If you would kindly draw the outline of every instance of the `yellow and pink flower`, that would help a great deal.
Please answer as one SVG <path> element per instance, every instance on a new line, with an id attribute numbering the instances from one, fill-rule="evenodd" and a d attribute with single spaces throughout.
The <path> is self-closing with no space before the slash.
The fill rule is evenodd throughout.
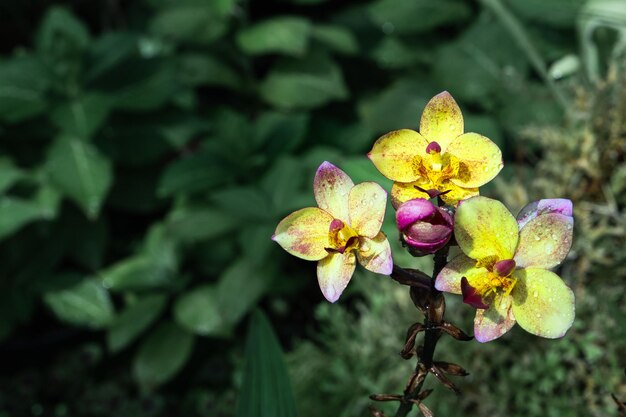
<path id="1" fill-rule="evenodd" d="M 485 342 L 495 339 L 506 333 L 516 322 L 525 330 L 533 334 L 548 338 L 561 338 L 572 325 L 575 315 L 574 294 L 559 276 L 549 270 L 562 262 L 571 247 L 573 232 L 572 202 L 564 199 L 546 199 L 530 204 L 521 211 L 516 220 L 501 202 L 483 197 L 472 197 L 460 203 L 455 216 L 454 234 L 457 242 L 463 252 L 451 260 L 436 277 L 435 287 L 439 290 L 463 295 L 464 301 L 477 309 L 474 325 L 475 336 L 478 341 Z"/>
<path id="2" fill-rule="evenodd" d="M 320 288 L 325 298 L 332 303 L 339 298 L 353 275 L 357 261 L 368 270 L 385 275 L 391 274 L 393 265 L 389 243 L 384 233 L 380 231 L 385 213 L 387 194 L 381 186 L 373 182 L 366 182 L 355 185 L 347 174 L 329 162 L 323 162 L 317 170 L 314 181 L 314 194 L 318 207 L 303 208 L 289 215 L 279 223 L 272 238 L 289 253 L 305 260 L 318 261 L 317 275 Z"/>
<path id="3" fill-rule="evenodd" d="M 478 188 L 493 179 L 503 167 L 501 151 L 491 140 L 477 133 L 464 133 L 464 120 L 460 109 L 453 97 L 447 92 L 442 92 L 430 100 L 423 111 L 418 132 L 408 129 L 392 131 L 377 140 L 368 156 L 380 172 L 394 182 L 391 193 L 393 206 L 397 208 L 403 202 L 417 198 L 427 198 L 441 194 L 441 198 L 448 204 L 455 204 L 459 201 L 479 194 Z"/>

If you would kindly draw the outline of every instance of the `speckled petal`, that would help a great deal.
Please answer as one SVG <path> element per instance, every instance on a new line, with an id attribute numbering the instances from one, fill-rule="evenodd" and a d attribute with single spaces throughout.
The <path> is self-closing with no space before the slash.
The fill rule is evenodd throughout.
<path id="1" fill-rule="evenodd" d="M 348 196 L 354 184 L 348 175 L 343 171 L 329 162 L 325 161 L 319 166 L 314 179 L 314 193 L 318 206 L 329 213 L 336 218 L 341 220 L 349 224 L 349 215 Z"/>
<path id="2" fill-rule="evenodd" d="M 379 138 L 368 155 L 369 158 L 380 172 L 386 177 L 394 181 L 405 182 L 409 182 L 416 181 L 420 175 L 418 171 L 420 158 L 426 155 L 426 149 L 428 142 L 417 132 L 407 129 L 404 129 L 391 132 Z"/>
<path id="3" fill-rule="evenodd" d="M 393 261 L 390 246 L 387 238 L 383 232 L 380 232 L 377 236 L 372 239 L 365 237 L 360 237 L 360 246 L 357 255 L 358 260 L 361 265 L 370 271 L 384 275 L 390 275 L 393 268 Z"/>
<path id="4" fill-rule="evenodd" d="M 480 277 L 488 273 L 485 267 L 476 267 L 476 261 L 468 257 L 464 254 L 459 254 L 451 260 L 446 265 L 436 277 L 435 288 L 441 291 L 457 294 L 461 294 L 461 278 L 466 277 L 470 285 L 474 286 Z"/>
<path id="5" fill-rule="evenodd" d="M 432 184 L 421 180 L 413 182 L 407 183 L 394 182 L 391 191 L 391 199 L 393 207 L 397 209 L 401 204 L 412 199 L 421 198 L 429 199 L 428 194 L 419 190 L 414 187 L 418 186 L 424 189 L 428 189 L 432 188 Z"/>
<path id="6" fill-rule="evenodd" d="M 455 225 L 454 229 L 457 242 L 465 254 L 471 258 L 478 260 L 495 256 L 499 260 L 512 258 L 518 241 L 518 226 L 516 220 L 501 202 L 481 196 L 476 196 L 463 201 L 459 205 L 455 215 Z"/>
<path id="7" fill-rule="evenodd" d="M 518 323 L 524 330 L 539 336 L 549 338 L 563 337 L 572 324 L 575 316 L 575 308 L 574 295 L 570 288 L 553 272 L 542 269 L 523 269 L 514 271 L 513 276 L 519 280 L 513 290 L 513 304 L 512 308 L 513 314 Z"/>
<path id="8" fill-rule="evenodd" d="M 557 213 L 570 217 L 573 217 L 573 206 L 571 201 L 567 199 L 543 199 L 528 204 L 521 210 L 517 216 L 518 225 L 520 229 L 526 225 L 531 220 L 542 214 Z"/>
<path id="9" fill-rule="evenodd" d="M 456 205 L 459 201 L 467 199 L 479 195 L 479 188 L 468 188 L 462 187 L 453 183 L 449 181 L 447 181 L 439 185 L 440 191 L 449 191 L 445 194 L 442 194 L 441 197 L 446 204 L 452 205 Z"/>
<path id="10" fill-rule="evenodd" d="M 528 267 L 549 269 L 561 263 L 567 255 L 572 245 L 573 233 L 573 218 L 568 216 L 556 213 L 542 214 L 527 223 L 520 231 L 519 243 L 514 258 L 517 266 L 521 268 Z"/>
<path id="11" fill-rule="evenodd" d="M 449 143 L 464 132 L 464 123 L 462 114 L 458 105 L 452 96 L 446 90 L 432 98 L 426 106 L 422 114 L 420 122 L 420 133 L 425 137 L 428 142 L 436 141 L 442 148 L 442 152 L 446 152 Z"/>
<path id="12" fill-rule="evenodd" d="M 340 296 L 348 284 L 354 272 L 356 265 L 356 257 L 353 251 L 342 253 L 337 252 L 330 254 L 325 258 L 319 261 L 317 267 L 317 275 L 320 288 L 325 298 L 332 303 L 338 300 Z"/>
<path id="13" fill-rule="evenodd" d="M 385 213 L 387 197 L 387 193 L 379 184 L 372 182 L 364 182 L 353 187 L 349 194 L 349 207 L 350 225 L 359 235 L 374 238 L 378 233 L 382 225 Z"/>
<path id="14" fill-rule="evenodd" d="M 484 343 L 499 338 L 511 329 L 514 325 L 516 321 L 511 311 L 512 300 L 510 296 L 498 295 L 492 302 L 488 310 L 477 310 L 474 322 L 474 334 L 476 341 Z"/>
<path id="15" fill-rule="evenodd" d="M 329 255 L 325 248 L 330 247 L 329 238 L 329 229 L 332 222 L 333 218 L 330 214 L 318 208 L 304 208 L 293 213 L 284 218 L 278 225 L 272 238 L 275 241 L 289 253 L 300 258 L 307 260 L 319 260 Z"/>
<path id="16" fill-rule="evenodd" d="M 499 173 L 503 166 L 501 151 L 498 146 L 486 137 L 475 133 L 467 133 L 457 137 L 451 141 L 446 150 L 447 153 L 455 158 L 459 161 L 459 167 L 458 176 L 450 180 L 456 184 L 463 187 L 479 187 L 490 181 Z"/>

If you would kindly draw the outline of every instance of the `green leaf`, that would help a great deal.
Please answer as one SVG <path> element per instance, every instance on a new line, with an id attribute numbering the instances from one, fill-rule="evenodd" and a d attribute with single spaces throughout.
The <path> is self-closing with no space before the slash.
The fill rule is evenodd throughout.
<path id="1" fill-rule="evenodd" d="M 224 211 L 237 217 L 244 221 L 254 221 L 272 219 L 272 208 L 265 194 L 259 189 L 252 187 L 233 187 L 227 189 L 217 190 L 212 193 L 212 198 L 216 206 L 220 208 Z"/>
<path id="2" fill-rule="evenodd" d="M 160 179 L 157 192 L 160 197 L 168 197 L 175 194 L 190 193 L 208 190 L 215 187 L 220 184 L 226 179 L 224 173 L 224 168 L 213 154 L 209 152 L 199 152 L 192 155 L 181 158 L 168 165 Z"/>
<path id="3" fill-rule="evenodd" d="M 357 40 L 353 33 L 343 27 L 331 25 L 317 25 L 313 28 L 312 37 L 314 39 L 328 47 L 330 49 L 336 52 L 348 55 L 353 55 L 357 53 L 359 49 L 358 41 Z"/>
<path id="4" fill-rule="evenodd" d="M 242 77 L 229 65 L 222 60 L 206 54 L 189 53 L 179 56 L 178 73 L 183 84 L 193 87 L 202 86 L 218 86 L 227 87 L 236 90 L 241 89 L 243 82 Z"/>
<path id="5" fill-rule="evenodd" d="M 69 11 L 63 7 L 57 6 L 52 6 L 46 13 L 36 36 L 36 44 L 38 52 L 47 57 L 57 60 L 67 59 L 68 56 L 76 55 L 86 48 L 90 41 L 90 36 L 85 25 Z"/>
<path id="6" fill-rule="evenodd" d="M 127 258 L 114 264 L 103 271 L 99 272 L 105 286 L 115 291 L 136 290 L 144 290 L 171 286 L 175 275 L 174 271 L 167 267 L 160 264 L 150 256 L 143 254 L 139 254 L 135 256 Z"/>
<path id="7" fill-rule="evenodd" d="M 256 120 L 254 132 L 255 136 L 254 140 L 257 147 L 264 146 L 264 153 L 268 155 L 273 155 L 291 153 L 301 145 L 305 138 L 309 124 L 309 115 L 305 113 L 298 113 L 264 112 Z"/>
<path id="8" fill-rule="evenodd" d="M 251 317 L 246 344 L 246 360 L 240 392 L 237 402 L 237 408 L 235 417 L 297 417 L 298 415 L 292 388 L 284 361 L 281 347 L 266 317 L 261 311 L 257 309 Z"/>
<path id="9" fill-rule="evenodd" d="M 528 61 L 506 29 L 488 14 L 484 13 L 476 21 L 457 41 L 439 49 L 435 59 L 434 70 L 435 78 L 440 81 L 442 87 L 452 92 L 457 100 L 480 102 L 485 105 L 488 98 L 499 93 L 504 97 L 510 98 L 509 88 L 520 84 L 520 80 L 525 78 L 528 71 Z"/>
<path id="10" fill-rule="evenodd" d="M 4 192 L 10 188 L 17 182 L 25 176 L 21 169 L 17 168 L 10 159 L 4 158 L 0 158 L 0 194 L 4 193 Z"/>
<path id="11" fill-rule="evenodd" d="M 320 55 L 311 55 L 304 60 L 298 61 L 286 61 L 274 68 L 260 86 L 260 93 L 263 99 L 274 106 L 281 109 L 312 108 L 319 107 L 332 101 L 346 99 L 349 94 L 339 67 L 327 57 Z"/>
<path id="12" fill-rule="evenodd" d="M 408 44 L 396 37 L 390 36 L 385 36 L 374 48 L 371 53 L 372 58 L 376 61 L 379 66 L 386 69 L 394 69 L 409 68 L 419 64 L 430 64 L 434 58 L 433 50 L 430 46 L 426 47 L 421 47 L 420 45 Z"/>
<path id="13" fill-rule="evenodd" d="M 100 84 L 108 90 L 115 89 L 115 85 L 120 83 L 133 83 L 137 80 L 132 71 L 128 71 L 128 65 L 138 61 L 146 61 L 139 58 L 139 37 L 137 34 L 125 32 L 108 32 L 96 39 L 90 46 L 87 56 L 87 64 L 85 70 L 85 81 L 91 86 Z"/>
<path id="14" fill-rule="evenodd" d="M 107 333 L 107 346 L 111 352 L 117 352 L 125 348 L 147 329 L 161 314 L 166 306 L 167 298 L 165 295 L 156 294 L 152 295 L 145 295 L 128 306 L 120 313 L 117 316 L 111 325 Z"/>
<path id="15" fill-rule="evenodd" d="M 227 336 L 246 313 L 255 306 L 257 301 L 266 289 L 268 278 L 264 271 L 245 259 L 241 259 L 229 267 L 221 276 L 217 285 L 209 284 L 199 286 L 179 296 L 174 305 L 174 314 L 178 323 L 185 328 L 197 334 L 205 336 Z"/>
<path id="16" fill-rule="evenodd" d="M 187 361 L 192 352 L 194 344 L 194 336 L 172 322 L 163 322 L 144 340 L 133 362 L 133 375 L 141 387 L 145 390 L 151 390 L 168 381 L 177 374 Z"/>
<path id="17" fill-rule="evenodd" d="M 258 55 L 270 53 L 280 53 L 295 56 L 302 56 L 306 52 L 308 45 L 311 32 L 311 23 L 307 20 L 303 18 L 294 16 L 279 16 L 255 24 L 239 32 L 236 39 L 239 46 L 245 53 L 252 55 Z"/>
<path id="18" fill-rule="evenodd" d="M 112 302 L 106 289 L 96 279 L 86 279 L 69 288 L 60 291 L 50 292 L 44 295 L 44 300 L 48 306 L 55 314 L 60 319 L 69 323 L 99 329 L 108 326 L 113 319 L 114 314 Z"/>
<path id="19" fill-rule="evenodd" d="M 185 242 L 192 242 L 213 239 L 232 231 L 242 222 L 227 212 L 209 207 L 199 207 L 187 207 L 179 208 L 170 213 L 167 220 L 166 225 L 169 234 L 175 239 Z"/>
<path id="20" fill-rule="evenodd" d="M 440 26 L 453 24 L 466 20 L 471 17 L 472 9 L 466 2 L 459 0 L 415 0 L 399 2 L 395 0 L 377 0 L 369 6 L 368 11 L 370 17 L 373 22 L 381 26 L 386 33 L 393 32 L 403 34 L 410 34 L 427 32 Z"/>
<path id="21" fill-rule="evenodd" d="M 54 185 L 64 194 L 80 206 L 89 218 L 97 217 L 103 202 L 112 182 L 112 172 L 111 165 L 107 159 L 100 154 L 94 146 L 73 137 L 62 137 L 57 138 L 49 151 L 46 168 Z"/>
<path id="22" fill-rule="evenodd" d="M 86 138 L 91 138 L 104 123 L 110 111 L 112 99 L 105 95 L 95 93 L 82 96 L 70 102 L 65 103 L 55 108 L 51 115 L 52 122 L 65 134 Z"/>
<path id="23" fill-rule="evenodd" d="M 176 79 L 176 71 L 174 63 L 169 61 L 163 61 L 156 59 L 145 59 L 146 63 L 156 68 L 156 70 L 141 80 L 126 86 L 122 89 L 115 91 L 114 98 L 114 106 L 120 109 L 132 111 L 145 111 L 158 109 L 162 106 L 177 93 L 179 86 Z"/>
<path id="24" fill-rule="evenodd" d="M 0 62 L 0 119 L 9 122 L 18 122 L 35 116 L 42 113 L 47 106 L 45 95 L 49 87 L 49 76 L 45 68 L 37 58 L 27 55 Z"/>
<path id="25" fill-rule="evenodd" d="M 225 325 L 221 316 L 216 286 L 211 284 L 206 284 L 195 287 L 191 290 L 184 293 L 177 298 L 173 310 L 176 321 L 183 327 L 190 331 L 203 336 L 222 336 L 227 335 L 227 330 Z"/>
<path id="26" fill-rule="evenodd" d="M 42 214 L 38 205 L 30 201 L 18 198 L 4 196 L 0 196 L 0 239 L 3 239 L 12 234 L 27 224 L 42 218 Z"/>
<path id="27" fill-rule="evenodd" d="M 380 134 L 403 128 L 416 129 L 419 123 L 419 113 L 424 107 L 428 101 L 436 92 L 431 84 L 425 81 L 420 77 L 412 77 L 397 80 L 389 87 L 377 95 L 362 101 L 358 106 L 358 112 L 363 124 L 373 132 Z"/>
<path id="28" fill-rule="evenodd" d="M 273 208 L 272 212 L 275 214 L 282 214 L 286 210 L 291 209 L 291 201 L 303 183 L 305 171 L 302 167 L 299 160 L 295 158 L 286 156 L 275 161 L 263 178 L 261 182 L 261 186 L 266 196 L 268 196 Z"/>
<path id="29" fill-rule="evenodd" d="M 214 5 L 208 2 L 202 4 L 194 5 L 172 5 L 172 7 L 161 10 L 150 20 L 150 31 L 154 34 L 175 41 L 201 45 L 210 43 L 223 35 L 226 31 L 228 27 L 228 19 L 224 12 L 220 10 Z"/>

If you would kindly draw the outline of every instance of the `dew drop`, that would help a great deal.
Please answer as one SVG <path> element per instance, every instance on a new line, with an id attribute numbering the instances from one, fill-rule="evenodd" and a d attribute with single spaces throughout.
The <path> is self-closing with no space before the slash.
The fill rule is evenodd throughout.
<path id="1" fill-rule="evenodd" d="M 533 295 L 536 299 L 537 298 L 539 294 L 538 295 L 538 291 L 534 291 Z"/>
<path id="2" fill-rule="evenodd" d="M 558 238 L 556 234 L 552 234 L 551 236 L 553 240 L 557 240 Z"/>
<path id="3" fill-rule="evenodd" d="M 539 318 L 541 318 L 542 317 L 540 313 L 536 313 L 536 317 Z"/>
<path id="4" fill-rule="evenodd" d="M 537 235 L 536 234 L 535 239 L 536 241 L 540 241 L 541 239 L 541 237 Z"/>

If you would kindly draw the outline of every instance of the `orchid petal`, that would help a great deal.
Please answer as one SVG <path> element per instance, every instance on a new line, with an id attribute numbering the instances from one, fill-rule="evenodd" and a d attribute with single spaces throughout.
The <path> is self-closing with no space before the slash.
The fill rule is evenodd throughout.
<path id="1" fill-rule="evenodd" d="M 560 199 L 543 199 L 530 203 L 521 209 L 517 217 L 518 224 L 520 229 L 524 227 L 526 223 L 540 215 L 552 213 L 558 213 L 569 217 L 573 217 L 573 206 L 571 201 L 567 199 Z"/>
<path id="2" fill-rule="evenodd" d="M 391 191 L 391 200 L 394 208 L 398 208 L 403 203 L 412 199 L 421 198 L 428 199 L 430 198 L 426 192 L 421 191 L 415 187 L 419 187 L 426 190 L 433 188 L 431 183 L 427 181 L 420 180 L 408 183 L 394 182 Z"/>
<path id="3" fill-rule="evenodd" d="M 368 156 L 379 171 L 386 177 L 394 181 L 405 182 L 410 182 L 415 181 L 420 177 L 419 168 L 420 157 L 425 156 L 428 143 L 419 133 L 408 129 L 402 129 L 388 133 L 377 140 Z"/>
<path id="4" fill-rule="evenodd" d="M 514 325 L 516 321 L 511 311 L 512 300 L 511 296 L 499 295 L 494 298 L 488 309 L 484 310 L 477 310 L 474 322 L 474 336 L 477 341 L 483 343 L 499 338 L 511 329 Z"/>
<path id="5" fill-rule="evenodd" d="M 446 193 L 441 195 L 442 200 L 447 204 L 452 205 L 456 205 L 460 201 L 479 195 L 479 189 L 476 187 L 472 188 L 472 187 L 465 188 L 455 184 L 451 181 L 447 181 L 439 185 L 440 191 L 447 191 Z"/>
<path id="6" fill-rule="evenodd" d="M 349 212 L 348 197 L 350 190 L 354 187 L 354 183 L 346 173 L 329 162 L 325 161 L 319 166 L 314 179 L 314 193 L 318 206 L 329 213 L 334 217 L 343 221 L 349 224 Z"/>
<path id="7" fill-rule="evenodd" d="M 441 146 L 442 152 L 446 152 L 446 148 L 451 141 L 464 132 L 464 123 L 462 114 L 458 105 L 452 96 L 446 90 L 431 99 L 425 107 L 420 120 L 420 132 L 426 139 L 429 143 L 435 141 Z"/>
<path id="8" fill-rule="evenodd" d="M 349 194 L 349 207 L 350 225 L 359 235 L 374 238 L 379 232 L 383 222 L 386 206 L 387 193 L 379 184 L 372 182 L 364 182 L 353 187 Z"/>
<path id="9" fill-rule="evenodd" d="M 367 237 L 361 237 L 359 249 L 357 253 L 358 260 L 361 265 L 370 271 L 384 275 L 390 275 L 393 268 L 393 263 L 390 245 L 387 238 L 383 232 L 380 232 L 377 236 L 371 239 Z"/>
<path id="10" fill-rule="evenodd" d="M 479 260 L 494 257 L 498 259 L 512 259 L 518 240 L 518 227 L 515 219 L 501 202 L 481 196 L 476 196 L 463 201 L 459 206 L 456 212 L 454 229 L 457 242 L 465 254 L 473 259 Z"/>
<path id="11" fill-rule="evenodd" d="M 524 227 L 520 230 L 520 236 L 518 245 L 514 259 L 518 267 L 528 267 L 549 269 L 559 264 L 564 260 L 572 245 L 573 233 L 573 218 L 557 213 L 551 213 L 549 214 L 542 214 L 526 223 Z"/>
<path id="12" fill-rule="evenodd" d="M 488 273 L 487 269 L 483 267 L 476 267 L 476 261 L 461 253 L 449 261 L 436 277 L 435 288 L 441 291 L 457 294 L 461 294 L 461 281 L 462 277 L 466 277 L 470 285 L 474 286 L 484 275 Z"/>
<path id="13" fill-rule="evenodd" d="M 458 176 L 450 180 L 461 187 L 479 187 L 490 181 L 499 173 L 503 166 L 502 158 L 502 154 L 498 146 L 486 137 L 475 133 L 467 133 L 452 139 L 445 152 L 459 161 L 459 169 Z"/>
<path id="14" fill-rule="evenodd" d="M 549 338 L 558 338 L 564 336 L 573 323 L 575 312 L 574 295 L 570 288 L 563 282 L 559 276 L 552 272 L 544 269 L 523 269 L 514 271 L 513 276 L 518 280 L 512 294 L 513 298 L 512 312 L 519 325 L 526 331 L 539 336 Z"/>
<path id="15" fill-rule="evenodd" d="M 312 207 L 299 210 L 285 217 L 278 225 L 272 238 L 275 241 L 289 253 L 300 258 L 307 260 L 320 260 L 328 255 L 326 248 L 330 246 L 329 239 L 329 229 L 332 222 L 333 218 L 330 214 L 316 207 Z"/>
<path id="16" fill-rule="evenodd" d="M 319 261 L 317 267 L 317 275 L 320 288 L 325 298 L 332 303 L 338 300 L 340 296 L 348 284 L 354 272 L 356 265 L 356 258 L 354 253 L 351 251 L 343 253 L 335 252 L 330 254 L 325 258 Z"/>

